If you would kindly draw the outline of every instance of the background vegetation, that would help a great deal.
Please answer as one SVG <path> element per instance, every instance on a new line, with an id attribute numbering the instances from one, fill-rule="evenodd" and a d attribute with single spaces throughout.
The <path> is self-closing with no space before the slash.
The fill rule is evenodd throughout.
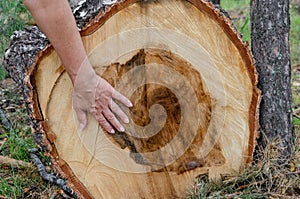
<path id="1" fill-rule="evenodd" d="M 206 175 L 198 178 L 195 187 L 190 190 L 191 198 L 288 198 L 299 197 L 300 193 L 300 182 L 299 178 L 300 164 L 300 121 L 299 117 L 300 113 L 300 2 L 296 0 L 291 0 L 291 21 L 290 44 L 292 68 L 293 109 L 294 113 L 294 121 L 296 134 L 295 143 L 295 152 L 292 160 L 287 166 L 277 165 L 276 161 L 278 157 L 276 143 L 271 141 L 267 149 L 259 149 L 262 155 L 256 158 L 252 165 L 248 168 L 242 174 L 230 179 L 223 179 L 223 182 L 209 182 Z M 30 136 L 30 130 L 23 100 L 19 89 L 16 85 L 8 76 L 0 63 L 0 107 L 11 122 L 12 128 L 8 129 L 0 124 L 0 155 L 25 162 L 29 162 L 28 153 L 28 149 L 36 147 Z M 1 164 L 0 167 L 0 198 L 57 198 L 64 197 L 58 187 L 52 186 L 41 179 L 37 171 L 34 166 L 16 167 Z M 9 44 L 9 38 L 13 31 L 23 29 L 25 26 L 33 23 L 32 18 L 20 0 L 0 0 L 0 57 L 2 58 L 6 48 Z M 221 6 L 228 11 L 231 17 L 238 29 L 243 35 L 244 40 L 250 41 L 251 32 L 250 25 L 250 0 L 221 0 Z M 44 163 L 48 164 L 46 158 Z"/>

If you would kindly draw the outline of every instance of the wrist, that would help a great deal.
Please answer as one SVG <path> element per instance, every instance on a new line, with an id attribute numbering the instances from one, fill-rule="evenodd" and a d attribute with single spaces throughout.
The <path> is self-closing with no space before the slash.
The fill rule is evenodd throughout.
<path id="1" fill-rule="evenodd" d="M 97 83 L 99 78 L 100 78 L 96 73 L 93 68 L 88 59 L 85 59 L 80 66 L 76 72 L 70 74 L 70 77 L 73 83 L 75 89 L 78 88 L 80 89 L 83 88 L 96 86 Z"/>
<path id="2" fill-rule="evenodd" d="M 65 68 L 70 78 L 73 85 L 75 85 L 75 82 L 81 81 L 83 80 L 88 81 L 93 78 L 96 74 L 92 66 L 87 58 L 88 57 L 84 58 L 80 65 L 76 64 L 73 64 L 73 66 L 65 66 Z M 84 76 L 84 78 L 79 78 L 80 76 Z"/>

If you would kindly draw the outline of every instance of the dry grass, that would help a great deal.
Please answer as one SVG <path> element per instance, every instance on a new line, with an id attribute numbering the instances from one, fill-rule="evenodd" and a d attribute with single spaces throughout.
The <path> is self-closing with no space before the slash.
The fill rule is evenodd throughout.
<path id="1" fill-rule="evenodd" d="M 224 177 L 222 182 L 209 182 L 208 176 L 201 176 L 197 179 L 195 187 L 191 194 L 190 198 L 277 198 L 300 198 L 300 129 L 300 120 L 295 117 L 294 120 L 296 136 L 295 141 L 295 152 L 292 159 L 289 164 L 283 165 L 278 164 L 279 156 L 277 142 L 270 142 L 267 148 L 258 150 L 260 155 L 255 157 L 255 161 L 242 173 L 234 177 L 230 178 Z M 12 132 L 7 132 L 0 126 L 0 155 L 4 155 L 25 161 L 29 161 L 27 155 L 28 147 L 34 146 L 29 135 L 28 124 L 28 120 L 24 104 L 19 91 L 15 84 L 7 81 L 4 86 L 0 86 L 0 104 L 11 121 L 15 130 Z M 17 169 L 0 166 L 0 199 L 2 195 L 9 198 L 62 198 L 59 188 L 51 186 L 43 181 L 36 170 Z M 293 94 L 293 109 L 296 116 L 300 117 L 300 84 L 299 45 L 300 41 L 299 37 L 300 33 L 299 25 L 300 16 L 296 14 L 296 10 L 293 10 L 292 15 L 293 31 L 291 35 L 292 48 L 293 78 L 292 84 Z M 17 23 L 14 21 L 20 21 L 18 13 L 25 11 L 19 0 L 13 1 L 3 0 L 0 14 L 0 21 L 4 21 L 1 30 L 3 29 L 3 33 L 0 38 L 2 42 L 0 48 L 0 55 L 2 56 L 4 49 L 8 43 L 9 36 L 13 30 L 20 29 L 24 22 Z M 235 21 L 245 36 L 245 40 L 249 40 L 249 23 L 247 15 L 248 4 L 249 0 L 225 0 L 221 0 L 224 4 L 228 2 L 228 7 L 233 7 L 232 14 Z M 242 1 L 246 2 L 246 8 L 242 7 Z M 13 20 L 6 20 L 9 16 L 14 17 Z M 0 79 L 5 76 L 1 74 L 0 68 Z M 298 0 L 291 0 L 292 4 Z M 238 6 L 234 7 L 233 5 L 238 3 Z M 18 6 L 18 9 L 11 9 Z M 296 4 L 291 5 L 296 7 Z"/>
<path id="2" fill-rule="evenodd" d="M 300 35 L 299 23 L 300 17 L 300 1 L 296 0 L 291 0 L 291 18 L 292 22 L 291 27 L 291 47 L 292 75 L 293 108 L 294 114 L 295 138 L 295 149 L 291 160 L 281 160 L 279 154 L 278 141 L 270 141 L 268 145 L 265 149 L 257 149 L 255 158 L 251 165 L 243 172 L 234 177 L 226 179 L 225 176 L 221 182 L 210 182 L 207 176 L 201 176 L 197 179 L 195 187 L 191 194 L 190 198 L 247 198 L 300 198 L 300 65 L 299 61 L 300 53 L 299 49 L 300 45 L 299 35 Z M 242 24 L 246 24 L 249 16 L 249 0 L 221 0 L 221 4 L 229 13 L 233 18 L 239 30 L 247 35 L 249 28 L 243 29 L 249 25 L 245 26 Z M 239 4 L 238 10 L 234 5 L 238 2 Z M 282 164 L 282 162 L 287 162 L 286 164 Z"/>
<path id="3" fill-rule="evenodd" d="M 6 79 L 1 81 L 0 82 L 0 107 L 9 121 L 12 127 L 9 131 L 6 126 L 2 125 L 0 119 L 0 156 L 11 158 L 13 160 L 21 160 L 26 165 L 30 161 L 28 155 L 28 148 L 36 147 L 31 136 L 30 137 L 31 132 L 29 126 L 29 119 L 26 110 L 24 101 L 21 94 L 21 89 L 10 79 Z M 61 190 L 57 187 L 43 181 L 36 168 L 26 167 L 16 167 L 15 164 L 4 164 L 0 164 L 0 198 L 10 198 L 47 199 L 51 198 L 54 199 L 63 198 Z M 44 159 L 46 166 L 48 160 Z M 50 167 L 47 167 L 50 172 Z"/>
<path id="4" fill-rule="evenodd" d="M 292 161 L 287 161 L 290 163 L 285 165 L 278 162 L 285 162 L 285 160 L 280 159 L 278 144 L 279 143 L 272 140 L 265 149 L 258 149 L 258 154 L 253 162 L 245 171 L 238 175 L 227 179 L 225 178 L 220 182 L 210 182 L 207 176 L 202 176 L 197 179 L 195 188 L 190 198 L 242 198 L 300 198 L 300 165 L 296 164 L 299 159 L 292 158 Z"/>

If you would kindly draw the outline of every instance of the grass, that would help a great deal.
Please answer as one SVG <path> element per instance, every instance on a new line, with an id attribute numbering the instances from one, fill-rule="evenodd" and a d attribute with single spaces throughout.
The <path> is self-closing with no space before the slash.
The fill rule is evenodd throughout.
<path id="1" fill-rule="evenodd" d="M 43 181 L 38 172 L 36 168 L 20 168 L 6 167 L 0 165 L 0 196 L 4 196 L 10 198 L 37 198 L 37 199 L 42 197 L 46 198 L 50 198 L 51 194 L 55 193 L 55 189 L 59 188 L 52 186 L 48 183 Z M 29 128 L 24 130 L 21 129 L 8 131 L 7 133 L 1 134 L 1 137 L 5 137 L 7 138 L 4 143 L 0 147 L 0 154 L 17 160 L 21 160 L 25 162 L 30 162 L 28 151 L 30 149 L 36 147 L 31 136 L 30 137 L 31 132 Z M 48 166 L 48 160 L 43 155 L 39 155 Z"/>
<path id="2" fill-rule="evenodd" d="M 234 23 L 243 36 L 243 40 L 251 42 L 251 33 L 250 10 L 250 4 L 251 0 L 221 0 L 221 7 L 223 8 L 230 13 L 230 15 Z M 299 15 L 300 10 L 299 5 L 294 4 L 295 0 L 291 0 L 290 3 L 291 4 L 290 9 L 291 22 L 290 39 L 290 53 L 292 65 L 294 65 L 298 63 L 300 63 L 300 13 Z"/>
<path id="3" fill-rule="evenodd" d="M 227 179 L 217 182 L 210 181 L 207 175 L 201 176 L 197 179 L 195 187 L 191 192 L 190 199 L 215 198 L 243 198 L 247 199 L 258 198 L 299 198 L 300 194 L 300 119 L 296 117 L 293 118 L 295 129 L 295 152 L 289 166 L 278 165 L 279 154 L 276 142 L 270 142 L 266 149 L 259 149 L 258 154 L 260 154 L 245 171 L 232 178 Z M 290 12 L 291 16 L 290 44 L 291 58 L 291 62 L 294 67 L 292 73 L 293 83 L 292 81 L 293 99 L 293 110 L 299 110 L 298 116 L 300 113 L 300 35 L 300 14 L 297 7 L 292 0 Z M 221 4 L 222 8 L 228 11 L 237 28 L 242 34 L 245 41 L 250 41 L 251 37 L 250 10 L 250 0 L 221 0 Z"/>
<path id="4" fill-rule="evenodd" d="M 35 146 L 32 139 L 30 135 L 30 129 L 29 129 L 24 132 L 23 130 L 13 130 L 6 134 L 2 134 L 2 136 L 8 137 L 7 138 L 4 144 L 0 146 L 0 151 L 2 156 L 10 156 L 10 157 L 18 160 L 22 160 L 28 162 L 29 162 L 28 155 L 28 149 L 32 148 L 36 147 Z"/>
<path id="5" fill-rule="evenodd" d="M 251 36 L 251 32 L 250 13 L 250 0 L 221 0 L 221 7 L 230 13 L 230 15 L 235 25 L 242 35 L 244 41 L 248 41 L 250 44 Z"/>
<path id="6" fill-rule="evenodd" d="M 50 184 L 43 182 L 38 173 L 36 169 L 18 169 L 18 170 L 11 168 L 6 168 L 0 167 L 0 196 L 4 196 L 10 198 L 26 198 L 30 199 L 35 198 L 37 199 L 44 198 L 44 199 L 49 198 L 53 195 L 53 189 L 51 192 Z"/>
<path id="7" fill-rule="evenodd" d="M 300 11 L 299 7 L 293 4 L 292 3 L 290 12 L 291 16 L 291 24 L 290 41 L 290 45 L 291 55 L 292 65 L 294 65 L 300 63 Z"/>
<path id="8" fill-rule="evenodd" d="M 0 196 L 3 196 L 11 198 L 40 198 L 47 193 L 50 198 L 51 190 L 50 185 L 42 180 L 38 173 L 36 168 L 16 168 L 4 166 L 0 165 Z M 13 159 L 21 160 L 25 162 L 30 162 L 29 157 L 28 150 L 32 148 L 36 147 L 31 136 L 30 137 L 31 132 L 29 128 L 25 128 L 25 130 L 20 129 L 7 131 L 6 133 L 1 134 L 1 137 L 6 137 L 5 141 L 0 147 L 0 155 L 9 157 Z"/>
<path id="9" fill-rule="evenodd" d="M 262 156 L 258 158 L 242 173 L 230 179 L 225 179 L 221 182 L 210 182 L 207 176 L 201 176 L 196 180 L 196 185 L 192 191 L 190 198 L 278 198 L 283 198 L 296 194 L 300 194 L 300 187 L 299 174 L 300 160 L 300 119 L 294 116 L 295 131 L 296 133 L 295 144 L 296 142 L 295 153 L 290 166 L 284 167 L 277 165 L 276 161 L 278 157 L 276 142 L 271 142 L 266 149 L 261 149 Z M 36 146 L 29 135 L 31 132 L 28 126 L 27 116 L 24 104 L 21 103 L 20 95 L 15 94 L 14 89 L 7 91 L 0 91 L 1 101 L 8 100 L 8 106 L 15 105 L 6 112 L 13 125 L 14 130 L 7 131 L 3 131 L 0 124 L 0 142 L 2 137 L 6 138 L 5 142 L 0 145 L 0 155 L 7 156 L 28 162 L 28 149 Z M 58 188 L 51 186 L 47 183 L 43 182 L 36 170 L 8 168 L 0 166 L 0 196 L 12 198 L 58 198 L 52 196 Z M 22 29 L 31 19 L 30 15 L 21 2 L 21 0 L 0 0 L 0 57 L 2 57 L 5 49 L 9 43 L 9 38 L 13 31 Z M 229 12 L 237 28 L 244 35 L 243 40 L 250 41 L 250 0 L 221 0 L 221 6 Z M 300 16 L 296 7 L 291 0 L 291 28 L 290 37 L 291 59 L 292 65 L 297 65 L 300 61 Z M 292 74 L 293 82 L 292 86 L 293 92 L 293 106 L 294 112 L 300 108 L 300 65 L 299 70 L 295 67 Z M 0 80 L 8 76 L 0 65 Z"/>
<path id="10" fill-rule="evenodd" d="M 2 110 L 5 111 L 7 117 L 10 121 L 13 128 L 10 130 L 0 124 L 0 155 L 14 159 L 21 160 L 24 162 L 30 162 L 28 150 L 36 147 L 31 136 L 31 130 L 28 123 L 29 122 L 24 102 L 21 96 L 21 90 L 14 84 L 10 83 L 6 83 L 6 88 L 5 89 L 1 82 L 0 87 L 0 105 Z M 36 168 L 16 168 L 0 165 L 0 196 L 17 199 L 18 198 L 49 198 L 54 194 L 56 194 L 57 187 L 43 181 Z M 46 166 L 49 165 L 49 159 L 42 154 L 38 154 Z"/>
<path id="11" fill-rule="evenodd" d="M 23 4 L 21 0 L 1 0 L 0 3 L 0 25 L 1 23 L 0 30 L 0 54 L 1 60 L 2 60 L 2 58 L 6 48 L 9 44 L 9 39 L 12 34 L 14 31 L 23 29 L 26 24 L 27 23 L 31 20 L 31 16 Z M 2 63 L 3 62 L 1 61 L 0 66 L 0 80 L 4 79 L 7 75 L 6 71 L 3 68 Z"/>
<path id="12" fill-rule="evenodd" d="M 202 176 L 197 179 L 195 188 L 191 195 L 190 199 L 215 198 L 250 198 L 248 199 L 257 198 L 295 198 L 300 196 L 300 170 L 296 170 L 294 166 L 286 167 L 278 164 L 279 154 L 278 142 L 270 142 L 265 149 L 260 149 L 259 152 L 260 156 L 256 158 L 250 166 L 242 173 L 234 177 L 218 182 L 209 181 L 208 176 Z"/>

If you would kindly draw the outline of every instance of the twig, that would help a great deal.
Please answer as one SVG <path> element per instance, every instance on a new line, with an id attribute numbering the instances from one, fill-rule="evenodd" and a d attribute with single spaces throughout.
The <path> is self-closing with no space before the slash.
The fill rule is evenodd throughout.
<path id="1" fill-rule="evenodd" d="M 57 192 L 59 191 L 55 191 L 50 197 L 49 199 L 54 199 L 59 195 L 61 194 Z"/>
<path id="2" fill-rule="evenodd" d="M 236 190 L 241 190 L 247 188 L 265 183 L 268 179 L 262 179 L 264 180 L 254 182 L 249 184 L 239 186 Z M 271 177 L 271 179 L 276 179 L 282 177 L 282 176 L 291 175 L 299 174 L 300 172 L 300 170 L 296 170 L 298 171 L 283 173 L 285 174 L 279 174 Z"/>
<path id="3" fill-rule="evenodd" d="M 299 116 L 295 114 L 293 114 L 293 118 L 294 117 L 300 120 L 300 116 Z"/>
<path id="4" fill-rule="evenodd" d="M 4 137 L 0 137 L 0 152 L 1 150 L 1 146 L 4 145 L 7 139 L 6 137 L 2 138 Z M 1 199 L 1 198 L 0 197 L 0 199 Z"/>
<path id="5" fill-rule="evenodd" d="M 234 192 L 236 193 L 227 194 L 223 197 L 227 198 L 232 198 L 237 196 L 243 194 L 242 192 Z"/>
<path id="6" fill-rule="evenodd" d="M 0 154 L 0 164 L 3 166 L 5 166 L 13 168 L 34 168 L 33 164 L 26 162 L 25 162 L 21 160 L 12 159 L 12 158 L 5 156 L 1 156 Z"/>
<path id="7" fill-rule="evenodd" d="M 284 199 L 284 198 L 289 199 L 292 197 L 290 196 L 286 196 L 281 194 L 273 193 L 266 193 L 263 195 L 270 196 L 275 198 L 279 198 Z"/>
<path id="8" fill-rule="evenodd" d="M 291 107 L 295 109 L 296 108 L 300 108 L 300 104 L 296 104 Z M 297 112 L 297 109 L 296 110 Z"/>
<path id="9" fill-rule="evenodd" d="M 11 123 L 7 118 L 3 110 L 2 109 L 1 107 L 0 109 L 0 123 L 3 124 L 3 125 L 5 129 L 5 130 L 9 130 L 9 131 L 13 129 Z"/>
<path id="10" fill-rule="evenodd" d="M 60 187 L 65 193 L 74 198 L 77 198 L 75 193 L 73 189 L 69 188 L 66 184 L 66 181 L 63 179 L 58 177 L 53 174 L 47 172 L 46 169 L 46 168 L 40 159 L 35 153 L 39 151 L 36 149 L 30 149 L 29 151 L 29 155 L 31 160 L 37 167 L 38 171 L 40 175 L 43 179 L 44 180 L 54 184 Z"/>
<path id="11" fill-rule="evenodd" d="M 50 199 L 54 199 L 58 196 L 61 196 L 66 199 L 71 199 L 73 198 L 65 194 L 63 190 L 57 190 L 51 195 Z"/>
<path id="12" fill-rule="evenodd" d="M 292 65 L 292 68 L 296 68 L 300 67 L 300 63 L 295 63 L 297 64 Z"/>

